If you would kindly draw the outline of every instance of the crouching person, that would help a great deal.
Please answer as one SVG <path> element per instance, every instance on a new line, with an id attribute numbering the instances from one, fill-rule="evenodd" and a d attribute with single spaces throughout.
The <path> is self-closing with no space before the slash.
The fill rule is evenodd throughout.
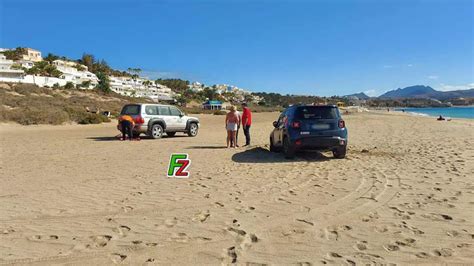
<path id="1" fill-rule="evenodd" d="M 133 129 L 135 125 L 135 123 L 132 117 L 128 115 L 124 115 L 120 117 L 119 118 L 119 126 L 121 133 L 122 131 L 122 136 L 121 140 L 126 140 L 126 135 L 128 135 L 129 140 L 133 140 Z"/>

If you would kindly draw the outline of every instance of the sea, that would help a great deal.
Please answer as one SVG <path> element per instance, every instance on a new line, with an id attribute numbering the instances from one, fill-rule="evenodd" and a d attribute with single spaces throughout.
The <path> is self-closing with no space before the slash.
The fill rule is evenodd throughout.
<path id="1" fill-rule="evenodd" d="M 439 117 L 440 115 L 444 117 L 455 118 L 461 118 L 474 119 L 474 106 L 468 106 L 466 107 L 448 107 L 426 108 L 397 108 L 396 111 L 400 111 L 404 110 L 404 111 L 415 115 L 428 116 Z"/>

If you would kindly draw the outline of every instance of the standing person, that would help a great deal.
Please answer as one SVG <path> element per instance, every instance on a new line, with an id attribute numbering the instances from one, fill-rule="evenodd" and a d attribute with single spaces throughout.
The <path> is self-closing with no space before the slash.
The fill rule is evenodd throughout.
<path id="1" fill-rule="evenodd" d="M 128 115 L 124 115 L 119 118 L 119 127 L 122 133 L 122 137 L 121 140 L 126 140 L 126 135 L 128 135 L 129 139 L 129 140 L 133 140 L 133 134 L 132 130 L 135 124 L 135 123 L 132 117 Z"/>
<path id="2" fill-rule="evenodd" d="M 246 144 L 243 146 L 247 146 L 250 145 L 250 127 L 252 123 L 252 114 L 246 103 L 242 103 L 242 109 L 243 107 L 242 116 L 242 125 L 243 131 L 245 135 L 246 140 Z"/>
<path id="3" fill-rule="evenodd" d="M 235 111 L 236 111 L 235 105 L 230 107 L 230 111 L 226 116 L 225 123 L 225 127 L 227 131 L 227 148 L 232 147 L 236 148 L 235 147 L 236 141 L 236 136 L 237 126 L 239 119 Z"/>
<path id="4" fill-rule="evenodd" d="M 241 125 L 241 116 L 240 112 L 236 109 L 235 113 L 237 114 L 238 118 L 237 131 L 235 133 L 235 146 L 238 147 L 239 147 L 238 142 L 238 135 Z"/>

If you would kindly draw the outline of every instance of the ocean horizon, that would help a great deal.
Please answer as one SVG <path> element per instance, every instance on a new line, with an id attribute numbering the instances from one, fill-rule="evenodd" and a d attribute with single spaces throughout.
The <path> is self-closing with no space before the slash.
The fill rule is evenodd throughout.
<path id="1" fill-rule="evenodd" d="M 474 119 L 474 106 L 465 106 L 461 107 L 441 107 L 419 108 L 397 108 L 396 111 L 400 111 L 404 110 L 404 111 L 415 115 L 428 116 L 436 117 L 440 116 L 454 118 L 461 118 Z"/>

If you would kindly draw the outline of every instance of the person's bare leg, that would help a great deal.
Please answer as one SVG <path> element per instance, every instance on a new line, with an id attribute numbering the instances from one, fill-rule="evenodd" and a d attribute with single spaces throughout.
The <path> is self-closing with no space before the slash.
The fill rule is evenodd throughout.
<path id="1" fill-rule="evenodd" d="M 226 138 L 227 144 L 227 148 L 229 148 L 230 140 L 230 132 L 231 131 L 227 130 L 227 140 Z"/>
<path id="2" fill-rule="evenodd" d="M 232 131 L 232 137 L 234 145 L 232 146 L 235 148 L 239 146 L 237 146 L 236 137 L 236 131 Z"/>

